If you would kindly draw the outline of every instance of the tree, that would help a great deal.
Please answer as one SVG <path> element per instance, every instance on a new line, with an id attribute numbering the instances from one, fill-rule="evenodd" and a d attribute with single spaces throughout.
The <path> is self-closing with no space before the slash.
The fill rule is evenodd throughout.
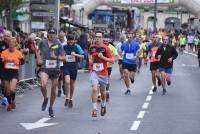
<path id="1" fill-rule="evenodd" d="M 7 23 L 8 29 L 12 29 L 13 25 L 12 19 L 13 17 L 13 13 L 16 12 L 16 11 L 20 6 L 21 5 L 23 4 L 24 0 L 0 0 L 0 11 L 1 13 L 4 9 L 6 11 L 7 17 Z"/>

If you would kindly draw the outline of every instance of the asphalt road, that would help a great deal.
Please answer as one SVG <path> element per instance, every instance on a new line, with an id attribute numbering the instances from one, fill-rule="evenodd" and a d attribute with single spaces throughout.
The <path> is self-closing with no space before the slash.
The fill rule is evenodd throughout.
<path id="1" fill-rule="evenodd" d="M 92 118 L 91 115 L 92 104 L 90 99 L 91 91 L 89 80 L 89 74 L 81 72 L 78 75 L 74 100 L 74 108 L 70 109 L 64 107 L 65 96 L 57 98 L 54 108 L 56 118 L 52 119 L 48 119 L 48 111 L 42 112 L 40 109 L 43 99 L 39 89 L 37 88 L 29 91 L 25 94 L 17 97 L 17 109 L 11 112 L 7 112 L 4 108 L 0 108 L 0 132 L 8 134 L 77 134 L 199 134 L 200 132 L 200 69 L 197 65 L 197 61 L 196 57 L 187 54 L 179 55 L 179 56 L 174 65 L 174 72 L 172 78 L 172 85 L 167 88 L 167 94 L 163 97 L 161 86 L 156 93 L 152 94 L 151 89 L 152 85 L 151 80 L 151 75 L 148 67 L 143 67 L 139 75 L 137 74 L 135 83 L 131 86 L 132 94 L 128 96 L 124 95 L 125 87 L 123 81 L 119 80 L 119 74 L 117 65 L 114 65 L 111 80 L 111 99 L 107 106 L 107 114 L 102 118 L 99 113 L 97 118 Z M 20 123 L 35 123 L 33 124 L 29 124 L 29 131 Z M 45 123 L 46 127 L 42 127 Z"/>

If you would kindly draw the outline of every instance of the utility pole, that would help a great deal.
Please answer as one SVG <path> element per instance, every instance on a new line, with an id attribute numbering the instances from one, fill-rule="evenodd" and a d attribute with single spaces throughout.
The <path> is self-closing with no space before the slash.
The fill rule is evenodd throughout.
<path id="1" fill-rule="evenodd" d="M 183 17 L 183 10 L 181 6 L 181 25 L 182 27 Z"/>
<path id="2" fill-rule="evenodd" d="M 56 6 L 57 11 L 55 19 L 57 20 L 55 21 L 56 23 L 55 27 L 56 25 L 57 35 L 59 33 L 60 25 L 60 0 L 55 1 L 58 2 L 56 4 L 57 8 Z"/>
<path id="3" fill-rule="evenodd" d="M 157 0 L 155 0 L 154 11 L 154 32 L 157 32 L 157 26 L 156 28 L 157 18 Z"/>

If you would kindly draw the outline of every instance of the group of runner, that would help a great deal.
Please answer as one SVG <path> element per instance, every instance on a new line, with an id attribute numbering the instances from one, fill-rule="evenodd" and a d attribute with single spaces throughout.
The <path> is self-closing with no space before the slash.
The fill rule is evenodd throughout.
<path id="1" fill-rule="evenodd" d="M 128 31 L 120 37 L 120 42 L 115 46 L 112 41 L 104 39 L 104 34 L 98 30 L 95 34 L 94 41 L 88 49 L 88 55 L 86 55 L 80 45 L 76 43 L 76 37 L 72 34 L 66 35 L 64 31 L 57 32 L 55 29 L 49 29 L 47 39 L 44 39 L 39 42 L 36 52 L 36 62 L 38 67 L 40 68 L 39 75 L 41 86 L 40 86 L 43 99 L 41 110 L 45 111 L 49 102 L 48 112 L 50 117 L 55 118 L 53 108 L 56 97 L 60 97 L 62 93 L 65 95 L 65 99 L 62 104 L 66 107 L 73 108 L 74 101 L 73 100 L 73 96 L 75 88 L 76 79 L 78 74 L 78 59 L 83 59 L 87 56 L 89 59 L 90 81 L 91 87 L 92 117 L 97 117 L 98 113 L 97 105 L 99 97 L 101 104 L 101 108 L 100 113 L 103 117 L 106 113 L 106 103 L 109 102 L 110 96 L 109 92 L 111 72 L 112 70 L 112 66 L 117 60 L 119 65 L 120 79 L 124 81 L 125 85 L 125 95 L 129 95 L 134 91 L 130 89 L 130 85 L 135 83 L 136 72 L 140 72 L 143 60 L 146 64 L 149 59 L 151 75 L 152 73 L 153 92 L 157 91 L 158 86 L 162 86 L 164 96 L 167 92 L 166 88 L 166 84 L 171 85 L 172 82 L 171 77 L 173 70 L 173 62 L 178 56 L 176 49 L 171 42 L 172 38 L 164 34 L 154 33 L 148 38 L 139 33 Z M 10 111 L 16 107 L 15 98 L 15 88 L 17 83 L 19 66 L 24 64 L 23 55 L 16 47 L 16 38 L 12 36 L 9 31 L 4 31 L 4 45 L 1 45 L 0 58 L 1 66 L 0 66 L 2 85 L 4 86 L 5 90 L 4 94 L 7 99 L 9 104 L 7 110 Z M 50 100 L 47 94 L 48 80 L 51 79 L 51 89 Z"/>

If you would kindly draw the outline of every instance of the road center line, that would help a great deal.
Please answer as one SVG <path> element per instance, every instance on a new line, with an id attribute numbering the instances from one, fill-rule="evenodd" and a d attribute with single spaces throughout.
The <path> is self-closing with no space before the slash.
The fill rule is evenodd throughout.
<path id="1" fill-rule="evenodd" d="M 137 118 L 138 119 L 143 119 L 146 112 L 145 110 L 148 109 L 150 101 L 152 100 L 152 94 L 153 94 L 152 90 L 150 90 L 148 96 L 147 94 L 146 100 L 142 106 L 142 110 L 138 113 Z M 137 131 L 141 123 L 141 120 L 135 120 L 129 130 L 132 131 Z"/>
<path id="2" fill-rule="evenodd" d="M 142 119 L 144 116 L 146 111 L 140 111 L 138 114 L 137 118 L 140 119 Z"/>
<path id="3" fill-rule="evenodd" d="M 153 96 L 148 95 L 146 99 L 146 101 L 151 101 L 152 97 Z"/>
<path id="4" fill-rule="evenodd" d="M 153 91 L 151 89 L 149 92 L 149 95 L 152 95 L 153 93 Z"/>
<path id="5" fill-rule="evenodd" d="M 142 107 L 142 109 L 148 109 L 149 103 L 145 102 Z"/>
<path id="6" fill-rule="evenodd" d="M 138 127 L 139 128 L 141 121 L 134 121 L 130 129 L 132 131 L 137 131 Z"/>

